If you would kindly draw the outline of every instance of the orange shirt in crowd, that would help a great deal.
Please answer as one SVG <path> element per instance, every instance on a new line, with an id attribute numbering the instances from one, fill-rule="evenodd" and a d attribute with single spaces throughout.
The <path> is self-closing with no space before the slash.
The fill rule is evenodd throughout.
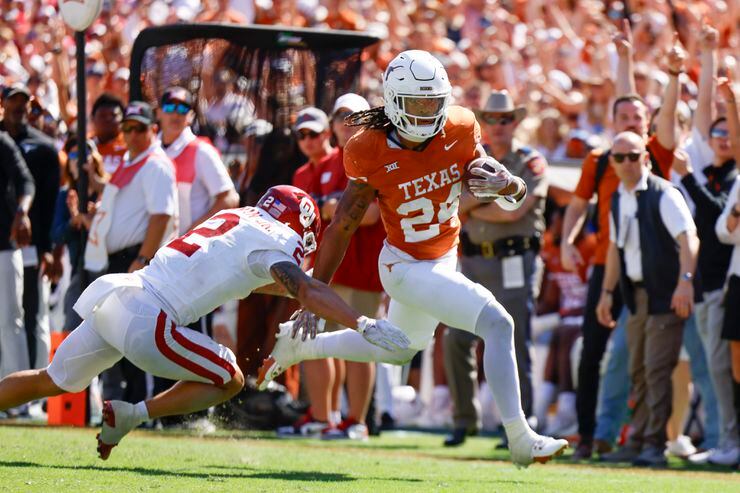
<path id="1" fill-rule="evenodd" d="M 610 165 L 607 166 L 599 185 L 598 192 L 599 200 L 597 242 L 594 258 L 594 264 L 599 265 L 605 264 L 609 241 L 609 215 L 612 194 L 616 191 L 620 181 Z M 594 150 L 584 160 L 580 178 L 574 194 L 578 197 L 589 202 L 596 192 L 595 188 L 595 181 L 598 159 L 602 152 L 601 150 Z M 666 149 L 658 142 L 657 137 L 653 135 L 649 139 L 647 145 L 648 150 L 658 163 L 661 172 L 664 177 L 669 177 L 673 159 L 673 151 Z"/>
<path id="2" fill-rule="evenodd" d="M 114 139 L 102 144 L 96 140 L 97 148 L 103 159 L 104 170 L 111 176 L 123 161 L 123 157 L 127 150 L 125 142 L 123 138 L 123 134 L 119 132 L 119 135 Z"/>

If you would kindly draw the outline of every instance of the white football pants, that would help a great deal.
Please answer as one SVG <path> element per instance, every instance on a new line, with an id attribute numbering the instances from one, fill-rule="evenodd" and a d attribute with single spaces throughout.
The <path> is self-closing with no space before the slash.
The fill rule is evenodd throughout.
<path id="1" fill-rule="evenodd" d="M 114 364 L 124 356 L 141 369 L 156 376 L 176 380 L 204 382 L 220 386 L 230 381 L 235 372 L 236 358 L 230 350 L 203 334 L 184 327 L 178 327 L 156 304 L 153 297 L 140 287 L 122 287 L 113 290 L 99 305 L 92 315 L 82 322 L 59 347 L 48 369 L 48 374 L 57 386 L 71 392 L 81 391 L 88 386 L 93 377 Z"/>

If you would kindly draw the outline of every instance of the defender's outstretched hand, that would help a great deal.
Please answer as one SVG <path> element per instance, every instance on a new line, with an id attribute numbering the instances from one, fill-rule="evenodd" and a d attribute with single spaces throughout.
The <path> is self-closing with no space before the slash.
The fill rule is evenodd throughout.
<path id="1" fill-rule="evenodd" d="M 358 319 L 358 332 L 369 342 L 385 350 L 390 351 L 404 350 L 409 347 L 410 341 L 406 335 L 398 328 L 386 320 L 379 320 L 368 318 L 363 316 Z"/>
<path id="2" fill-rule="evenodd" d="M 317 334 L 324 331 L 325 323 L 326 321 L 308 310 L 300 309 L 291 316 L 290 320 L 294 321 L 292 328 L 291 337 L 295 339 L 300 331 L 301 335 L 301 339 L 305 341 L 309 335 L 311 339 L 315 339 Z"/>

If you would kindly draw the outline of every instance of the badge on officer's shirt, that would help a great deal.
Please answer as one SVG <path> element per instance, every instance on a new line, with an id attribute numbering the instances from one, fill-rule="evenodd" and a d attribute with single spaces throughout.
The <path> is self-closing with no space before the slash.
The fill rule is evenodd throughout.
<path id="1" fill-rule="evenodd" d="M 527 163 L 528 167 L 534 176 L 539 176 L 545 173 L 547 168 L 547 163 L 543 158 L 539 157 L 534 157 L 536 158 L 530 159 Z"/>
<path id="2" fill-rule="evenodd" d="M 516 256 L 507 257 L 502 260 L 503 285 L 504 289 L 513 289 L 525 287 L 525 282 L 523 258 L 520 254 Z"/>

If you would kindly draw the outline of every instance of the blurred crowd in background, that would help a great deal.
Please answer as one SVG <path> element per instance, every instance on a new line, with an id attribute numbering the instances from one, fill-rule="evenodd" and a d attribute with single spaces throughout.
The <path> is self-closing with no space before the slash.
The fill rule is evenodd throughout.
<path id="1" fill-rule="evenodd" d="M 87 113 L 95 146 L 88 168 L 91 198 L 97 197 L 127 151 L 120 127 L 128 100 L 131 47 L 139 32 L 149 26 L 197 22 L 279 25 L 369 32 L 382 40 L 364 51 L 358 95 L 335 101 L 330 108 L 311 110 L 304 119 L 292 114 L 297 164 L 308 163 L 303 177 L 309 192 L 321 198 L 322 214 L 330 220 L 343 181 L 333 182 L 331 191 L 304 177 L 336 160 L 346 139 L 340 122 L 351 112 L 382 105 L 382 74 L 393 56 L 406 49 L 427 49 L 444 64 L 453 87 L 452 102 L 476 111 L 482 126 L 484 144 L 534 152 L 550 187 L 538 188 L 547 205 L 537 212 L 543 219 L 528 235 L 538 239 L 536 264 L 543 281 L 517 301 L 529 304 L 530 315 L 557 314 L 554 324 L 537 316 L 527 337 L 531 362 L 526 361 L 535 391 L 525 409 L 539 429 L 568 438 L 584 434 L 583 412 L 593 414 L 586 458 L 592 451 L 606 454 L 629 435 L 629 378 L 626 359 L 598 357 L 592 371 L 603 374 L 597 408 L 576 411 L 580 331 L 584 316 L 589 268 L 599 238 L 588 225 L 577 241 L 585 264 L 573 274 L 561 264 L 560 244 L 565 209 L 578 182 L 580 162 L 592 152 L 608 148 L 616 132 L 614 100 L 634 92 L 644 101 L 654 131 L 662 123 L 654 116 L 672 90 L 678 90 L 674 109 L 664 117 L 662 147 L 680 163 L 667 177 L 679 184 L 691 168 L 701 170 L 737 159 L 738 129 L 716 119 L 738 109 L 733 100 L 740 95 L 740 0 L 304 0 L 105 0 L 100 18 L 87 30 L 86 61 Z M 38 257 L 35 271 L 26 271 L 25 289 L 48 291 L 25 316 L 30 366 L 44 366 L 48 352 L 48 331 L 73 330 L 75 325 L 64 301 L 82 244 L 66 235 L 67 222 L 77 230 L 88 228 L 96 207 L 91 199 L 89 215 L 82 215 L 73 190 L 77 177 L 74 134 L 76 115 L 74 35 L 61 20 L 55 0 L 0 0 L 0 84 L 4 89 L 0 116 L 6 127 L 24 119 L 47 137 L 59 157 L 34 171 L 37 203 L 31 220 Z M 301 392 L 298 375 L 288 373 L 286 385 L 293 395 L 309 399 L 313 408 L 284 434 L 324 434 L 331 438 L 363 438 L 367 432 L 352 427 L 364 424 L 370 402 L 369 431 L 396 426 L 452 427 L 446 445 L 460 445 L 467 435 L 499 425 L 487 386 L 461 391 L 450 361 L 456 344 L 440 326 L 435 345 L 404 371 L 387 365 L 351 367 L 304 368 Z M 671 454 L 733 466 L 740 455 L 737 418 L 731 397 L 717 395 L 720 372 L 733 385 L 728 355 L 722 368 L 699 335 L 691 315 L 683 340 L 686 347 L 674 372 L 673 413 L 667 430 Z M 245 163 L 245 156 L 231 153 L 232 145 L 250 146 L 250 137 L 268 135 L 272 126 L 251 106 L 249 124 L 227 133 L 232 108 L 246 106 L 230 89 L 234 81 L 230 71 L 217 71 L 197 108 L 188 96 L 162 97 L 162 103 L 184 104 L 183 115 L 197 109 L 200 120 L 217 129 L 210 138 L 224 157 L 224 164 L 244 205 L 252 171 L 265 163 Z M 250 359 L 245 374 L 254 375 L 263 338 L 242 334 L 253 308 L 232 305 L 216 313 L 211 334 Z M 376 293 L 368 303 L 382 314 L 383 300 L 378 286 L 354 286 L 349 288 Z M 505 93 L 513 107 L 488 107 L 490 95 Z M 477 368 L 475 344 L 458 354 Z M 721 207 L 740 201 L 737 188 L 725 193 Z M 361 252 L 352 260 L 374 266 L 373 252 Z M 224 197 L 224 188 L 212 192 L 210 205 Z M 346 377 L 348 398 L 342 403 L 340 388 Z M 9 359 L 0 339 L 0 361 Z M 473 405 L 463 417 L 462 401 Z M 377 217 L 364 226 L 381 227 Z M 720 270 L 731 270 L 728 256 Z M 1 376 L 14 369 L 0 366 Z"/>

